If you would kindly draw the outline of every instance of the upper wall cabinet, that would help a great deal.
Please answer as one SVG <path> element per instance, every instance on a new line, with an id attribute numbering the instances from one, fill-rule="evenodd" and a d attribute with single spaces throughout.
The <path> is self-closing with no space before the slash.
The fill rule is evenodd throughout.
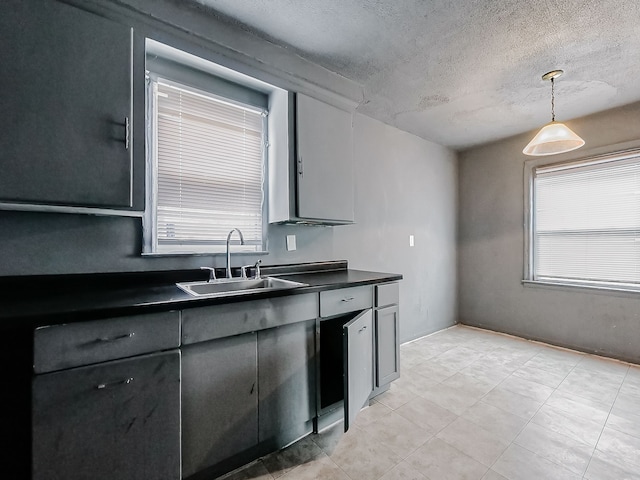
<path id="1" fill-rule="evenodd" d="M 51 0 L 3 0 L 0 4 L 0 56 L 2 63 L 0 74 L 0 155 L 2 170 L 0 177 L 0 201 L 7 203 L 115 208 L 132 207 L 132 51 L 133 33 L 131 28 L 72 6 Z"/>
<path id="2" fill-rule="evenodd" d="M 351 113 L 302 94 L 289 94 L 286 98 L 271 97 L 269 133 L 271 148 L 269 155 L 270 197 L 269 210 L 271 223 L 302 223 L 332 225 L 350 224 L 354 221 L 353 127 Z M 289 127 L 282 129 L 282 123 Z"/>

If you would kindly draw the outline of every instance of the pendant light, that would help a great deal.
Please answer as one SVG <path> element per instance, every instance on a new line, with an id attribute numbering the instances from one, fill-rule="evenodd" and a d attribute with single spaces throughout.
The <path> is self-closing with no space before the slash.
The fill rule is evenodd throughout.
<path id="1" fill-rule="evenodd" d="M 564 124 L 555 121 L 555 117 L 554 79 L 562 75 L 563 70 L 554 70 L 543 75 L 542 80 L 551 80 L 551 103 L 552 121 L 543 127 L 538 133 L 523 150 L 524 154 L 532 156 L 541 156 L 558 154 L 568 152 L 582 147 L 586 142 Z"/>

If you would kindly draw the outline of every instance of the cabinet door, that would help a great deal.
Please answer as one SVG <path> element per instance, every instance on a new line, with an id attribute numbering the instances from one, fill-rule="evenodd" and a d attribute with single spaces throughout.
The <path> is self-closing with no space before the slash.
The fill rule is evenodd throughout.
<path id="1" fill-rule="evenodd" d="M 131 92 L 132 32 L 130 28 L 74 7 L 50 0 L 3 0 L 0 4 L 0 28 L 2 32 L 0 82 L 0 156 L 2 167 L 0 178 L 0 201 L 83 206 L 129 207 L 131 203 L 131 146 L 127 149 L 125 143 L 125 124 L 131 121 Z"/>
<path id="2" fill-rule="evenodd" d="M 377 389 L 400 377 L 399 335 L 399 323 L 398 306 L 394 305 L 376 311 L 375 316 L 376 385 Z"/>
<path id="3" fill-rule="evenodd" d="M 258 332 L 259 398 L 259 442 L 271 442 L 276 449 L 311 432 L 311 422 L 315 414 L 315 320 L 287 325 Z"/>
<path id="4" fill-rule="evenodd" d="M 258 441 L 257 342 L 255 332 L 191 345 L 183 347 L 182 388 L 182 445 L 183 477 L 187 477 L 230 458 L 256 445 Z"/>
<path id="5" fill-rule="evenodd" d="M 372 310 L 368 309 L 343 326 L 344 354 L 344 427 L 346 432 L 358 413 L 368 400 L 373 390 L 373 323 Z"/>
<path id="6" fill-rule="evenodd" d="M 304 219 L 328 220 L 344 223 L 352 223 L 354 219 L 353 140 L 352 114 L 301 94 L 297 94 L 296 107 L 297 144 L 297 215 Z"/>
<path id="7" fill-rule="evenodd" d="M 132 480 L 140 479 L 175 480 L 180 478 L 180 353 L 176 351 L 143 356 L 126 360 L 116 361 L 36 376 L 33 382 L 33 480 L 53 479 Z"/>

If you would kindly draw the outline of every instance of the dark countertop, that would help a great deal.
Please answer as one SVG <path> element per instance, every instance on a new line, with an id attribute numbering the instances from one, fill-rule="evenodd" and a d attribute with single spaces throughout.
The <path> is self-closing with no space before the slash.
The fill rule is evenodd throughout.
<path id="1" fill-rule="evenodd" d="M 175 286 L 176 281 L 193 281 L 206 279 L 207 272 L 194 270 L 163 272 L 147 272 L 115 274 L 92 274 L 57 276 L 16 277 L 0 279 L 0 330 L 33 329 L 37 326 L 180 309 L 315 292 L 326 290 L 401 280 L 401 274 L 374 272 L 348 269 L 346 261 L 262 267 L 262 276 L 275 276 L 307 284 L 308 286 L 282 290 L 263 291 L 228 297 L 193 297 Z"/>

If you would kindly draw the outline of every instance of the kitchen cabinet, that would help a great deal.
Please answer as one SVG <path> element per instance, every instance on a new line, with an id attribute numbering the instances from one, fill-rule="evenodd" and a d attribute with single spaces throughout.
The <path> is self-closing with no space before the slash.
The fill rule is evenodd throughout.
<path id="1" fill-rule="evenodd" d="M 171 311 L 159 313 L 39 327 L 33 334 L 33 363 L 35 374 L 32 381 L 32 465 L 33 479 L 127 479 L 174 480 L 180 478 L 180 391 L 179 312 Z"/>
<path id="2" fill-rule="evenodd" d="M 316 413 L 315 392 L 316 373 L 315 356 L 315 319 L 279 327 L 258 331 L 259 401 L 259 441 L 267 444 L 275 450 L 311 432 L 313 419 Z"/>
<path id="3" fill-rule="evenodd" d="M 331 225 L 352 224 L 354 220 L 353 124 L 351 112 L 299 93 L 273 95 L 270 104 L 269 126 L 270 130 L 269 163 L 269 223 L 289 223 Z"/>
<path id="4" fill-rule="evenodd" d="M 310 432 L 315 411 L 315 322 L 318 312 L 318 293 L 273 298 L 186 309 L 182 313 L 182 380 L 182 435 L 183 477 L 210 478 L 231 470 L 263 454 L 276 450 Z"/>
<path id="5" fill-rule="evenodd" d="M 0 76 L 0 108 L 3 113 L 0 119 L 0 149 L 2 161 L 2 174 L 0 178 L 0 201 L 9 203 L 114 208 L 128 208 L 132 206 L 132 78 L 133 44 L 142 42 L 129 27 L 73 6 L 52 0 L 4 0 L 0 5 L 0 30 L 2 34 L 0 50 L 3 66 Z"/>
<path id="6" fill-rule="evenodd" d="M 374 395 L 378 393 L 378 389 L 383 389 L 400 376 L 399 320 L 399 284 L 395 282 L 376 286 L 375 335 L 375 388 Z"/>
<path id="7" fill-rule="evenodd" d="M 337 223 L 354 223 L 353 135 L 352 114 L 302 94 L 297 94 L 296 103 L 297 165 L 298 172 L 297 193 L 297 215 L 302 218 L 317 220 L 326 220 Z"/>
<path id="8" fill-rule="evenodd" d="M 320 292 L 320 316 L 318 332 L 319 356 L 318 409 L 315 431 L 319 431 L 343 417 L 345 432 L 352 424 L 357 414 L 366 404 L 374 391 L 373 376 L 374 365 L 373 316 L 373 288 L 368 285 Z"/>
<path id="9" fill-rule="evenodd" d="M 180 355 L 178 350 L 173 350 L 39 375 L 34 378 L 32 388 L 33 480 L 65 479 L 124 480 L 176 480 L 180 478 Z"/>
<path id="10" fill-rule="evenodd" d="M 232 461 L 234 457 L 255 446 L 258 442 L 258 388 L 257 333 L 246 333 L 183 347 L 182 379 L 182 454 L 183 478 L 216 466 L 225 461 Z M 237 467 L 245 461 L 238 461 Z"/>

